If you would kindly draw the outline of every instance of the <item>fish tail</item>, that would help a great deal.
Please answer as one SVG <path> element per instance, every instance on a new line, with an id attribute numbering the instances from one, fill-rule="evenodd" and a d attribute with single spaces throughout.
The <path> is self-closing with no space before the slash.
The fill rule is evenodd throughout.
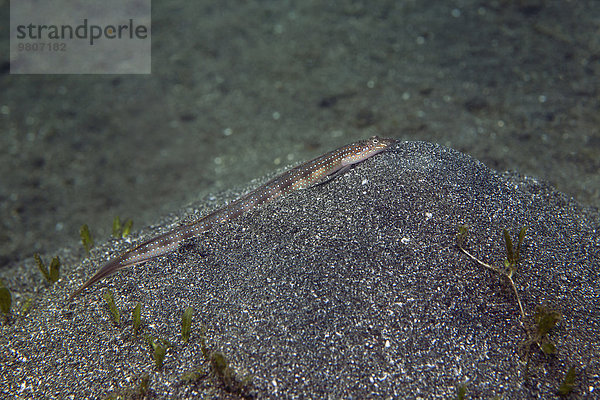
<path id="1" fill-rule="evenodd" d="M 72 300 L 87 288 L 91 286 L 95 283 L 110 275 L 123 268 L 134 265 L 138 263 L 130 264 L 123 263 L 123 257 L 119 257 L 108 262 L 99 270 L 87 281 L 68 298 L 69 303 Z"/>

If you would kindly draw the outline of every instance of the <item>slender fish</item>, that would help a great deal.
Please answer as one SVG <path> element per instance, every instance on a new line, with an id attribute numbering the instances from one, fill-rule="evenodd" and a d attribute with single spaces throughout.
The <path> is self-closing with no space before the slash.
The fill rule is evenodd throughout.
<path id="1" fill-rule="evenodd" d="M 252 210 L 276 198 L 294 191 L 311 187 L 323 183 L 344 172 L 353 165 L 361 162 L 385 150 L 395 143 L 396 139 L 374 137 L 344 146 L 289 170 L 240 198 L 193 223 L 178 227 L 166 233 L 148 240 L 142 243 L 109 261 L 75 292 L 69 297 L 69 301 L 95 283 L 121 269 L 148 261 L 177 249 L 184 242 L 209 230 L 214 226 L 237 217 L 244 213 Z"/>

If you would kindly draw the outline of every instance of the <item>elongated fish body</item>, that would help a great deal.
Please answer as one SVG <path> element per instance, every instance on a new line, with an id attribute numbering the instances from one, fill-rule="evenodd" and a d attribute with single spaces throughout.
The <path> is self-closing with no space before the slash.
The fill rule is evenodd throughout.
<path id="1" fill-rule="evenodd" d="M 159 236 L 150 239 L 138 245 L 132 249 L 109 261 L 81 287 L 70 296 L 69 301 L 95 283 L 121 269 L 142 263 L 175 250 L 184 242 L 209 230 L 214 226 L 237 217 L 262 205 L 276 198 L 297 190 L 304 189 L 318 184 L 325 178 L 344 171 L 351 166 L 361 162 L 385 150 L 395 143 L 395 139 L 372 137 L 372 138 L 347 145 L 289 170 L 240 198 L 193 223 L 181 226 Z"/>

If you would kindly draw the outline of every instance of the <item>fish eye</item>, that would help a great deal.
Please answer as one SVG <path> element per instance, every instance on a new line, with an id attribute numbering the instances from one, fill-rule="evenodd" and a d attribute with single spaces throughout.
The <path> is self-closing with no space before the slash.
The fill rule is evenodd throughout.
<path id="1" fill-rule="evenodd" d="M 379 142 L 379 138 L 374 136 L 374 137 L 371 138 L 372 143 L 374 144 L 378 144 Z"/>

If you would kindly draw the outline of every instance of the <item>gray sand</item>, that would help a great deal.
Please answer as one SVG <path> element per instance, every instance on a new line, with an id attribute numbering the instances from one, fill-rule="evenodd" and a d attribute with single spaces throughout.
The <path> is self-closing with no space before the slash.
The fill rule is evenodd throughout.
<path id="1" fill-rule="evenodd" d="M 598 214 L 538 180 L 513 174 L 499 174 L 459 151 L 423 142 L 400 142 L 395 150 L 371 158 L 332 182 L 284 197 L 202 236 L 179 251 L 109 277 L 69 304 L 64 299 L 109 257 L 130 246 L 122 240 L 103 243 L 81 264 L 78 250 L 63 250 L 62 279 L 53 287 L 39 284 L 41 278 L 29 259 L 1 276 L 19 304 L 27 297 L 35 298 L 29 315 L 2 322 L 0 396 L 41 399 L 100 398 L 113 391 L 135 386 L 133 380 L 144 372 L 150 375 L 150 398 L 223 398 L 237 398 L 238 394 L 263 398 L 453 398 L 457 385 L 464 384 L 469 398 L 553 398 L 569 366 L 576 366 L 576 397 L 595 398 L 600 388 L 600 309 Z M 521 226 L 529 226 L 522 251 L 523 261 L 514 280 L 530 322 L 536 305 L 544 304 L 562 312 L 563 320 L 549 333 L 559 352 L 547 357 L 533 347 L 527 379 L 518 348 L 525 339 L 514 295 L 504 279 L 469 260 L 455 245 L 456 225 L 469 224 L 472 236 L 465 246 L 484 261 L 500 265 L 505 255 L 501 229 L 505 227 L 515 236 Z M 210 371 L 201 354 L 201 324 L 206 327 L 207 347 L 225 353 L 238 376 L 252 375 L 251 386 L 232 394 L 214 374 L 208 373 L 193 384 L 181 384 L 182 374 L 196 367 Z M 139 238 L 151 236 L 182 220 L 223 204 L 223 195 L 215 200 L 197 203 L 158 225 L 144 230 Z M 163 371 L 156 371 L 144 333 L 167 340 L 174 346 L 167 351 Z M 183 311 L 191 305 L 195 310 L 191 341 L 183 343 L 178 325 Z M 113 291 L 117 305 L 125 313 L 119 326 L 113 323 L 101 295 L 107 288 Z M 143 326 L 138 337 L 132 333 L 130 310 L 141 301 Z"/>

